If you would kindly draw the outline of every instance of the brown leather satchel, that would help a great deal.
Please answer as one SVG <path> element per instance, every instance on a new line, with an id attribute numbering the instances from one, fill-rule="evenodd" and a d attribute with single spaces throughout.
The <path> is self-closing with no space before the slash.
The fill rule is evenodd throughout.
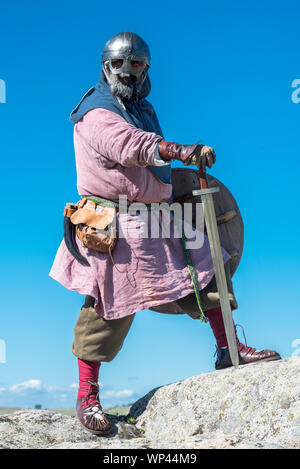
<path id="1" fill-rule="evenodd" d="M 83 198 L 76 204 L 67 204 L 65 208 L 64 215 L 69 217 L 71 221 L 76 227 L 76 233 L 81 242 L 84 247 L 89 248 L 102 253 L 108 253 L 110 254 L 116 243 L 116 232 L 115 228 L 116 214 L 116 209 L 112 207 L 103 207 L 88 199 Z"/>

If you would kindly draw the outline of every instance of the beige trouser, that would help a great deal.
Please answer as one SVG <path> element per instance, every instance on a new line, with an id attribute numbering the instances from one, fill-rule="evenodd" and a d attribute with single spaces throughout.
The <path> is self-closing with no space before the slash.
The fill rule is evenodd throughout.
<path id="1" fill-rule="evenodd" d="M 135 314 L 119 319 L 109 320 L 105 320 L 97 314 L 94 308 L 94 298 L 87 296 L 84 304 L 81 309 L 79 316 L 74 329 L 74 339 L 72 349 L 73 354 L 80 359 L 91 361 L 98 361 L 111 362 L 121 349 L 124 341 L 133 321 Z M 215 278 L 214 276 L 212 280 L 200 293 L 200 298 L 203 311 L 207 311 L 220 305 Z M 199 319 L 199 314 L 196 299 L 194 293 L 176 301 L 184 312 L 194 319 Z M 230 300 L 233 309 L 237 309 L 237 304 L 234 296 L 232 283 L 227 263 L 225 267 Z"/>

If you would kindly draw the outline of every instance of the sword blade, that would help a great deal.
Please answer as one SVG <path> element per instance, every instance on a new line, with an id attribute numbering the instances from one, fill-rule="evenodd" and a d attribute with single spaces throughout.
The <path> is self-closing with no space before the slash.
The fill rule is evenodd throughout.
<path id="1" fill-rule="evenodd" d="M 224 324 L 229 350 L 230 355 L 233 366 L 237 368 L 239 364 L 239 359 L 234 326 L 231 307 L 229 299 L 225 272 L 223 259 L 220 242 L 212 193 L 205 194 L 201 194 L 201 196 L 204 208 L 204 215 L 214 268 L 217 286 L 219 294 L 220 302 Z"/>

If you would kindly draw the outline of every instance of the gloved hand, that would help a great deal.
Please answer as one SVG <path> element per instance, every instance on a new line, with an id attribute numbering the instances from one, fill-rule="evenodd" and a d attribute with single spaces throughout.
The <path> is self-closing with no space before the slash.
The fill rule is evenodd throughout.
<path id="1" fill-rule="evenodd" d="M 211 147 L 203 145 L 193 144 L 195 145 L 182 145 L 172 142 L 167 142 L 163 140 L 159 144 L 159 155 L 163 160 L 168 161 L 175 159 L 181 161 L 186 165 L 195 165 L 200 168 L 204 169 L 206 165 L 210 168 L 216 161 L 216 156 L 214 151 Z"/>

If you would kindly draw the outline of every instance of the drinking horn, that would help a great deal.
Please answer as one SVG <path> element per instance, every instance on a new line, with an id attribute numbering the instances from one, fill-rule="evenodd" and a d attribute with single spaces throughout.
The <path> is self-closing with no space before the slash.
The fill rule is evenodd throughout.
<path id="1" fill-rule="evenodd" d="M 78 247 L 76 241 L 76 225 L 74 225 L 71 221 L 69 217 L 65 216 L 64 217 L 64 240 L 68 250 L 73 256 L 79 262 L 84 265 L 89 266 L 91 266 L 90 265 L 87 259 L 79 252 Z"/>

